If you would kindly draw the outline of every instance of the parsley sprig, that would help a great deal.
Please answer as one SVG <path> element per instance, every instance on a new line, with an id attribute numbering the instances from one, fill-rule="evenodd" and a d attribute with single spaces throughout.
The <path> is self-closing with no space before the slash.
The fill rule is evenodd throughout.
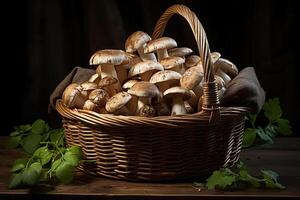
<path id="1" fill-rule="evenodd" d="M 42 120 L 38 118 L 32 125 L 28 124 L 14 127 L 15 131 L 10 134 L 9 146 L 13 148 L 21 147 L 27 155 L 26 158 L 17 159 L 14 163 L 11 169 L 12 176 L 9 184 L 9 188 L 16 188 L 26 186 L 33 186 L 42 183 L 50 183 L 61 182 L 66 184 L 71 182 L 73 180 L 75 168 L 78 166 L 83 157 L 83 155 L 80 147 L 74 146 L 67 147 L 65 146 L 63 129 L 52 129 Z"/>
<path id="2" fill-rule="evenodd" d="M 266 118 L 268 122 L 264 127 L 260 126 L 258 126 L 256 122 L 259 114 L 248 114 L 246 118 L 250 125 L 250 127 L 246 128 L 243 137 L 243 147 L 246 148 L 253 146 L 257 140 L 259 140 L 263 143 L 271 144 L 273 143 L 273 139 L 276 135 L 280 134 L 281 135 L 287 136 L 292 134 L 292 129 L 289 120 L 282 118 L 282 114 L 283 114 L 280 104 L 280 102 L 278 98 L 272 98 L 274 99 L 269 99 L 264 105 L 262 111 L 263 109 L 263 114 L 265 118 Z"/>

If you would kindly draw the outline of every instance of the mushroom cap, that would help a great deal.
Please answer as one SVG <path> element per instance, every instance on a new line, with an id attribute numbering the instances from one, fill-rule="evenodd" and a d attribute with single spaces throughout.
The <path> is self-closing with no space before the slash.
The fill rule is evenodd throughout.
<path id="1" fill-rule="evenodd" d="M 106 109 L 108 113 L 114 113 L 116 112 L 128 103 L 132 98 L 132 96 L 128 93 L 123 91 L 121 92 L 120 92 L 111 97 L 107 102 L 105 106 L 105 110 Z"/>
<path id="2" fill-rule="evenodd" d="M 141 107 L 138 112 L 138 116 L 147 117 L 154 117 L 156 114 L 156 109 L 151 105 L 145 105 Z"/>
<path id="3" fill-rule="evenodd" d="M 126 52 L 132 53 L 136 51 L 138 48 L 142 47 L 148 42 L 151 40 L 151 37 L 146 33 L 142 31 L 136 31 L 128 37 L 125 43 L 125 46 Z"/>
<path id="4" fill-rule="evenodd" d="M 212 62 L 213 64 L 217 62 L 221 56 L 222 55 L 218 52 L 211 52 L 211 56 Z"/>
<path id="5" fill-rule="evenodd" d="M 137 80 L 131 79 L 133 80 L 129 80 L 123 84 L 122 88 L 126 90 L 131 88 L 135 83 L 139 82 L 139 80 Z"/>
<path id="6" fill-rule="evenodd" d="M 101 76 L 100 75 L 96 73 L 97 74 L 93 74 L 89 79 L 88 82 L 92 82 L 98 84 L 101 79 Z"/>
<path id="7" fill-rule="evenodd" d="M 180 80 L 180 86 L 186 89 L 191 90 L 198 85 L 199 85 L 203 78 L 203 74 L 198 66 L 194 66 L 196 67 L 192 67 L 186 70 L 184 74 L 182 76 Z"/>
<path id="8" fill-rule="evenodd" d="M 162 37 L 157 39 L 149 41 L 147 45 L 145 46 L 144 53 L 149 53 L 153 52 L 157 50 L 164 49 L 168 49 L 172 48 L 177 47 L 177 44 L 175 40 L 169 37 Z"/>
<path id="9" fill-rule="evenodd" d="M 130 56 L 129 60 L 126 61 L 121 64 L 116 66 L 117 67 L 122 67 L 126 69 L 129 69 L 136 64 L 140 62 L 142 62 L 142 60 L 139 56 L 132 54 L 131 55 L 133 56 Z"/>
<path id="10" fill-rule="evenodd" d="M 175 48 L 168 50 L 168 54 L 171 56 L 183 57 L 192 53 L 193 51 L 192 49 L 185 47 L 177 47 L 179 48 Z"/>
<path id="11" fill-rule="evenodd" d="M 171 56 L 171 57 L 164 58 L 160 61 L 161 65 L 165 68 L 163 69 L 172 69 L 174 67 L 184 64 L 185 61 L 186 60 L 180 57 Z"/>
<path id="12" fill-rule="evenodd" d="M 119 65 L 129 59 L 129 55 L 125 52 L 121 50 L 105 49 L 106 50 L 101 50 L 96 52 L 91 56 L 90 61 L 90 65 L 108 64 Z M 102 65 L 101 67 L 103 67 Z"/>
<path id="13" fill-rule="evenodd" d="M 160 92 L 156 86 L 152 83 L 150 83 L 145 81 L 141 81 L 136 83 L 128 90 L 128 93 L 139 97 L 147 97 L 151 98 L 158 97 L 160 94 Z"/>
<path id="14" fill-rule="evenodd" d="M 101 87 L 106 87 L 114 84 L 118 82 L 119 81 L 115 78 L 111 76 L 107 76 L 105 77 L 99 81 L 98 86 Z"/>
<path id="15" fill-rule="evenodd" d="M 100 89 L 96 89 L 92 91 L 89 95 L 89 100 L 90 100 L 97 105 L 97 106 L 102 107 L 105 105 L 109 98 L 109 96 L 107 92 L 105 91 L 107 90 Z"/>
<path id="16" fill-rule="evenodd" d="M 233 78 L 238 75 L 238 70 L 235 64 L 234 64 L 228 60 L 223 58 L 220 58 L 214 65 L 214 67 L 216 70 L 221 69 L 223 71 L 232 78 Z"/>
<path id="17" fill-rule="evenodd" d="M 192 55 L 188 57 L 185 59 L 185 67 L 189 68 L 195 66 L 200 62 L 201 62 L 200 57 L 196 55 Z"/>
<path id="18" fill-rule="evenodd" d="M 75 98 L 77 98 L 81 95 L 80 86 L 80 85 L 76 83 L 71 83 L 73 84 L 68 85 L 65 89 L 62 96 L 62 100 L 64 103 L 66 105 L 71 108 L 75 106 L 74 103 L 75 105 Z"/>
<path id="19" fill-rule="evenodd" d="M 98 106 L 92 101 L 90 100 L 86 100 L 83 106 L 83 109 L 86 110 L 97 111 L 98 110 Z"/>
<path id="20" fill-rule="evenodd" d="M 149 71 L 160 71 L 164 70 L 163 66 L 159 63 L 151 60 L 146 60 L 148 61 L 143 61 L 136 64 L 132 67 L 130 69 L 128 73 L 128 76 L 129 78 L 137 75 L 142 74 Z"/>
<path id="21" fill-rule="evenodd" d="M 164 97 L 164 99 L 168 101 L 169 100 L 177 97 L 182 98 L 183 101 L 187 100 L 191 98 L 191 94 L 189 90 L 183 88 L 178 86 L 174 86 L 176 87 L 172 87 L 168 89 L 163 93 Z"/>
<path id="22" fill-rule="evenodd" d="M 223 80 L 224 79 L 217 75 L 213 76 L 215 77 L 215 81 L 217 84 L 217 90 L 220 90 L 225 87 L 225 81 Z"/>
<path id="23" fill-rule="evenodd" d="M 93 90 L 98 88 L 97 84 L 93 82 L 85 82 L 81 84 L 80 85 L 80 86 L 83 92 L 84 91 L 88 91 Z"/>
<path id="24" fill-rule="evenodd" d="M 169 70 L 163 70 L 165 71 L 161 71 L 154 73 L 156 74 L 153 74 L 149 81 L 151 83 L 157 84 L 169 81 L 179 81 L 179 80 L 182 76 L 181 74 L 175 71 Z"/>

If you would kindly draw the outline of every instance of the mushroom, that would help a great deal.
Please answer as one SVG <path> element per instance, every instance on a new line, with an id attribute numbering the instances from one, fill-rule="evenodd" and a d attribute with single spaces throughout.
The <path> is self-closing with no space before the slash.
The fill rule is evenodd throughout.
<path id="1" fill-rule="evenodd" d="M 142 81 L 135 83 L 128 91 L 129 94 L 134 95 L 138 97 L 138 100 L 136 114 L 138 114 L 140 109 L 145 105 L 151 105 L 151 102 L 152 98 L 157 98 L 160 94 L 160 92 L 157 87 L 153 84 L 148 82 Z"/>
<path id="2" fill-rule="evenodd" d="M 164 58 L 169 57 L 168 52 L 167 50 L 172 48 L 177 47 L 177 44 L 175 40 L 169 37 L 162 37 L 157 39 L 149 41 L 148 43 L 144 49 L 144 53 L 151 53 L 155 51 L 157 52 L 158 60 L 159 61 Z"/>
<path id="3" fill-rule="evenodd" d="M 193 90 L 197 97 L 198 99 L 203 93 L 203 89 L 201 81 L 202 81 L 203 77 L 203 73 L 201 72 L 202 70 L 197 66 L 193 67 L 192 67 L 186 70 L 184 74 L 182 76 L 180 80 L 180 85 L 181 87 L 189 90 Z"/>
<path id="4" fill-rule="evenodd" d="M 141 59 L 144 61 L 148 60 L 157 61 L 157 60 L 154 53 L 150 53 L 146 54 L 144 53 L 144 49 L 146 45 L 150 40 L 151 42 L 151 38 L 147 33 L 140 31 L 136 31 L 138 32 L 135 32 L 128 37 L 125 43 L 125 46 L 126 52 L 132 53 L 136 51 L 137 51 Z"/>
<path id="5" fill-rule="evenodd" d="M 218 52 L 211 52 L 210 56 L 211 54 L 212 63 L 216 63 L 219 59 L 221 56 L 222 55 Z"/>
<path id="6" fill-rule="evenodd" d="M 149 81 L 151 83 L 155 84 L 159 89 L 162 93 L 167 89 L 173 86 L 174 86 L 178 85 L 179 81 L 179 80 L 182 76 L 182 75 L 175 71 L 169 70 L 163 70 L 165 71 L 160 71 L 153 74 Z"/>
<path id="7" fill-rule="evenodd" d="M 220 69 L 218 71 L 217 69 L 216 75 L 217 75 L 223 79 L 225 83 L 225 87 L 231 80 L 230 76 L 228 76 L 225 72 Z"/>
<path id="8" fill-rule="evenodd" d="M 131 115 L 133 114 L 128 108 L 126 105 L 129 103 L 132 98 L 132 96 L 128 93 L 123 91 L 121 92 L 120 92 L 111 97 L 107 102 L 105 106 L 105 110 L 106 109 L 108 113 L 112 113 L 116 115 Z"/>
<path id="9" fill-rule="evenodd" d="M 191 54 L 193 52 L 192 49 L 185 47 L 178 47 L 180 48 L 176 48 L 170 49 L 168 52 L 170 57 L 171 56 L 180 57 L 184 59 L 184 61 L 186 56 Z M 185 70 L 184 64 L 182 64 L 178 67 L 180 68 L 180 72 L 178 73 L 182 74 L 186 71 Z"/>
<path id="10" fill-rule="evenodd" d="M 156 114 L 159 116 L 167 116 L 171 114 L 171 112 L 169 108 L 165 102 L 161 101 L 153 101 L 152 104 L 156 111 Z"/>
<path id="11" fill-rule="evenodd" d="M 117 65 L 116 64 L 115 68 L 120 84 L 122 85 L 128 77 L 128 72 L 133 65 L 142 61 L 141 58 L 133 54 L 127 53 L 129 59 L 122 63 L 123 64 Z"/>
<path id="12" fill-rule="evenodd" d="M 89 79 L 88 82 L 90 82 L 98 84 L 101 79 L 101 75 L 100 75 L 96 73 L 97 74 L 93 74 Z"/>
<path id="13" fill-rule="evenodd" d="M 195 94 L 193 90 L 189 90 L 191 95 L 191 98 L 186 102 L 195 110 L 197 110 L 198 98 L 196 94 Z"/>
<path id="14" fill-rule="evenodd" d="M 104 107 L 109 98 L 109 95 L 106 90 L 102 89 L 96 89 L 92 91 L 89 95 L 89 100 L 90 100 L 99 107 Z"/>
<path id="15" fill-rule="evenodd" d="M 129 80 L 123 84 L 122 89 L 126 91 L 132 87 L 135 83 L 139 82 L 139 80 L 131 79 L 133 80 Z"/>
<path id="16" fill-rule="evenodd" d="M 144 106 L 140 108 L 138 112 L 138 116 L 147 117 L 154 117 L 156 115 L 156 111 L 154 107 L 151 105 L 144 105 Z"/>
<path id="17" fill-rule="evenodd" d="M 98 86 L 101 88 L 105 89 L 109 94 L 109 96 L 111 96 L 115 95 L 119 91 L 115 85 L 119 83 L 117 79 L 111 76 L 107 76 L 103 78 L 102 78 L 99 83 Z"/>
<path id="18" fill-rule="evenodd" d="M 216 72 L 221 71 L 223 71 L 225 73 L 232 79 L 237 76 L 239 71 L 238 71 L 237 67 L 233 63 L 226 59 L 222 58 L 221 58 L 215 63 L 214 64 L 214 68 Z"/>
<path id="19" fill-rule="evenodd" d="M 62 96 L 62 100 L 64 104 L 70 108 L 74 108 L 74 107 L 78 108 L 82 108 L 84 104 L 85 100 L 85 98 L 81 93 L 81 89 L 80 85 L 76 83 L 71 83 L 73 84 L 68 85 L 65 89 Z"/>
<path id="20" fill-rule="evenodd" d="M 91 91 L 97 89 L 98 87 L 99 86 L 95 83 L 91 82 L 85 82 L 81 84 L 80 85 L 81 89 L 81 93 L 87 100 L 88 98 L 88 97 Z"/>
<path id="21" fill-rule="evenodd" d="M 99 107 L 94 103 L 92 103 L 94 102 L 90 100 L 86 100 L 83 106 L 83 109 L 86 110 L 94 111 L 98 112 L 99 111 Z"/>
<path id="22" fill-rule="evenodd" d="M 155 72 L 164 70 L 163 66 L 160 63 L 149 60 L 147 61 L 140 62 L 136 64 L 129 70 L 128 77 L 130 78 L 138 75 L 141 77 L 142 81 L 148 81 Z"/>
<path id="23" fill-rule="evenodd" d="M 183 72 L 182 71 L 182 68 L 185 61 L 183 58 L 179 57 L 175 57 L 171 56 L 173 57 L 162 58 L 164 59 L 160 60 L 161 65 L 167 70 L 167 69 L 175 71 L 179 73 Z"/>
<path id="24" fill-rule="evenodd" d="M 171 115 L 178 115 L 187 114 L 187 111 L 184 105 L 184 101 L 188 100 L 191 96 L 189 90 L 177 86 L 168 89 L 163 93 L 165 101 L 167 102 L 170 101 L 172 102 L 172 108 Z"/>

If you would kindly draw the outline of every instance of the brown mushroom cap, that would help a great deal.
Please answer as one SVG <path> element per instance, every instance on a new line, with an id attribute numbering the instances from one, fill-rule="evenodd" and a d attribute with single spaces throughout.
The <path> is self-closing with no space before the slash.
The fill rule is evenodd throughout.
<path id="1" fill-rule="evenodd" d="M 83 106 L 85 100 L 83 96 L 81 94 L 81 89 L 80 85 L 76 83 L 71 83 L 73 84 L 68 85 L 65 89 L 62 96 L 62 100 L 66 106 L 67 105 L 70 108 L 74 108 L 79 102 L 81 108 L 82 105 Z"/>
<path id="2" fill-rule="evenodd" d="M 237 77 L 238 71 L 238 70 L 235 64 L 234 64 L 228 60 L 223 58 L 220 58 L 214 65 L 215 71 L 217 71 L 219 69 L 223 71 L 228 75 L 229 75 L 232 80 L 236 75 Z"/>
<path id="3" fill-rule="evenodd" d="M 91 56 L 90 61 L 90 65 L 108 64 L 119 65 L 129 59 L 128 54 L 127 55 L 125 51 L 120 50 L 104 49 L 106 50 L 101 50 L 96 52 Z"/>
<path id="4" fill-rule="evenodd" d="M 186 70 L 184 74 L 182 76 L 180 80 L 180 86 L 186 89 L 190 90 L 199 85 L 203 78 L 203 73 L 202 73 L 200 68 L 196 66 L 194 67 L 192 67 Z"/>
<path id="5" fill-rule="evenodd" d="M 220 90 L 225 87 L 225 82 L 220 76 L 216 75 L 213 77 L 215 77 L 215 81 L 217 84 L 217 90 Z"/>
<path id="6" fill-rule="evenodd" d="M 128 91 L 128 93 L 139 97 L 148 97 L 152 98 L 156 97 L 160 95 L 160 92 L 156 86 L 152 83 L 147 82 L 143 81 L 140 81 L 133 85 Z"/>
<path id="7" fill-rule="evenodd" d="M 182 76 L 181 74 L 175 71 L 169 70 L 163 70 L 165 71 L 160 71 L 155 73 L 155 75 L 154 73 L 149 81 L 151 83 L 157 84 L 165 82 L 170 81 L 178 82 L 179 80 Z"/>
<path id="8" fill-rule="evenodd" d="M 132 99 L 132 96 L 128 93 L 123 91 L 116 94 L 109 99 L 105 106 L 105 109 L 110 113 L 114 113 L 121 109 L 124 106 Z"/>
<path id="9" fill-rule="evenodd" d="M 201 62 L 200 57 L 196 55 L 192 55 L 188 57 L 187 57 L 185 61 L 185 67 L 189 68 L 195 66 L 200 62 Z"/>
<path id="10" fill-rule="evenodd" d="M 147 117 L 154 117 L 156 115 L 156 111 L 154 107 L 151 105 L 144 105 L 144 106 L 140 108 L 138 112 L 138 116 Z"/>
<path id="11" fill-rule="evenodd" d="M 81 84 L 80 83 L 80 87 L 81 87 L 83 91 L 90 91 L 98 88 L 98 85 L 96 83 L 92 82 L 85 82 Z"/>
<path id="12" fill-rule="evenodd" d="M 144 46 L 144 44 L 150 41 L 151 41 L 151 37 L 146 33 L 141 31 L 137 31 L 128 37 L 125 43 L 125 48 L 127 53 L 128 52 L 132 53 L 134 52 L 139 48 Z"/>
<path id="13" fill-rule="evenodd" d="M 105 77 L 99 81 L 98 86 L 101 87 L 106 87 L 114 84 L 118 82 L 119 81 L 115 78 L 111 76 L 107 76 Z"/>
<path id="14" fill-rule="evenodd" d="M 171 56 L 173 57 L 168 57 L 161 60 L 160 62 L 161 64 L 164 68 L 165 69 L 171 69 L 177 66 L 179 66 L 183 64 L 184 64 L 185 60 L 183 58 L 179 57 Z"/>
<path id="15" fill-rule="evenodd" d="M 151 41 L 149 41 L 144 50 L 144 53 L 149 53 L 153 52 L 157 50 L 164 49 L 168 49 L 172 48 L 177 47 L 177 44 L 175 40 L 169 37 L 162 37 Z"/>
<path id="16" fill-rule="evenodd" d="M 140 62 L 136 64 L 132 67 L 131 68 L 128 73 L 128 77 L 131 78 L 131 77 L 139 75 L 145 73 L 149 71 L 160 71 L 164 69 L 162 65 L 159 63 L 151 60 L 147 60 L 147 61 Z"/>
<path id="17" fill-rule="evenodd" d="M 187 100 L 191 98 L 191 94 L 189 90 L 183 88 L 178 86 L 177 86 L 170 88 L 165 91 L 163 95 L 164 95 L 164 99 L 167 101 L 169 101 L 169 100 L 177 97 L 181 97 L 183 101 Z"/>
<path id="18" fill-rule="evenodd" d="M 96 73 L 97 74 L 93 74 L 89 79 L 88 82 L 92 82 L 98 84 L 101 79 L 101 76 L 100 75 Z"/>
<path id="19" fill-rule="evenodd" d="M 135 83 L 139 82 L 139 80 L 136 80 L 132 79 L 134 80 L 129 80 L 123 84 L 122 88 L 125 90 L 127 90 L 131 88 Z"/>
<path id="20" fill-rule="evenodd" d="M 97 106 L 102 107 L 105 105 L 109 98 L 109 96 L 107 92 L 105 90 L 101 89 L 96 89 L 92 91 L 89 95 L 89 100 L 90 100 L 97 105 Z"/>
<path id="21" fill-rule="evenodd" d="M 175 48 L 168 50 L 168 52 L 170 56 L 183 57 L 192 53 L 193 51 L 192 49 L 185 47 L 177 47 L 179 48 Z"/>
<path id="22" fill-rule="evenodd" d="M 99 109 L 97 105 L 92 101 L 90 100 L 86 100 L 83 106 L 84 111 L 85 110 L 98 111 L 99 111 Z"/>
<path id="23" fill-rule="evenodd" d="M 222 55 L 218 52 L 211 52 L 211 56 L 212 62 L 213 64 L 217 62 L 221 56 Z"/>

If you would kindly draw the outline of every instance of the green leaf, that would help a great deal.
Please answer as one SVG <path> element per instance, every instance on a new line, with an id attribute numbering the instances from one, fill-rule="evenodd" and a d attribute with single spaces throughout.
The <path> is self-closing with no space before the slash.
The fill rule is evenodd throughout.
<path id="1" fill-rule="evenodd" d="M 20 132 L 18 131 L 14 131 L 8 135 L 12 137 L 20 135 Z"/>
<path id="2" fill-rule="evenodd" d="M 10 171 L 14 173 L 18 172 L 25 168 L 26 165 L 28 161 L 28 159 L 17 159 L 14 163 Z"/>
<path id="3" fill-rule="evenodd" d="M 270 99 L 266 102 L 265 103 L 263 107 L 264 113 L 267 118 L 271 121 L 275 121 L 279 119 L 282 115 L 282 110 L 280 106 L 279 98 L 273 98 L 275 99 Z"/>
<path id="4" fill-rule="evenodd" d="M 266 134 L 272 138 L 272 139 L 275 138 L 276 134 L 277 136 L 277 131 L 278 127 L 276 125 L 271 124 L 267 125 L 264 129 L 265 134 Z"/>
<path id="5" fill-rule="evenodd" d="M 15 136 L 11 136 L 9 139 L 8 143 L 8 147 L 13 148 L 17 148 L 19 145 L 21 141 L 22 137 L 19 135 Z"/>
<path id="6" fill-rule="evenodd" d="M 20 131 L 24 133 L 30 131 L 32 127 L 30 124 L 25 124 L 27 125 L 21 125 L 19 126 L 19 130 L 22 130 Z"/>
<path id="7" fill-rule="evenodd" d="M 63 129 L 54 129 L 50 131 L 49 132 L 51 142 L 53 142 L 57 144 L 59 146 L 64 146 L 64 133 Z"/>
<path id="8" fill-rule="evenodd" d="M 68 151 L 76 155 L 81 159 L 83 158 L 83 154 L 82 150 L 80 146 L 70 146 L 72 147 L 68 147 L 67 150 Z"/>
<path id="9" fill-rule="evenodd" d="M 18 174 L 13 174 L 10 180 L 8 187 L 10 189 L 16 188 L 20 186 L 21 186 L 22 182 L 22 173 L 16 173 Z"/>
<path id="10" fill-rule="evenodd" d="M 61 158 L 56 160 L 52 163 L 51 168 L 51 170 L 54 171 L 58 168 L 58 166 L 62 164 L 62 159 Z"/>
<path id="11" fill-rule="evenodd" d="M 246 116 L 246 120 L 250 121 L 250 122 L 252 125 L 253 127 L 256 121 L 257 115 L 258 114 L 252 114 L 248 113 Z"/>
<path id="12" fill-rule="evenodd" d="M 279 175 L 275 172 L 271 170 L 261 170 L 262 175 L 264 178 L 265 184 L 267 188 L 278 189 L 285 189 L 285 185 L 284 187 L 283 185 L 279 183 L 277 179 Z"/>
<path id="13" fill-rule="evenodd" d="M 39 146 L 39 144 L 41 140 L 42 136 L 38 134 L 31 134 L 24 138 L 23 143 L 22 141 L 22 146 L 25 151 L 26 152 L 30 154 L 34 154 L 33 153 Z"/>
<path id="14" fill-rule="evenodd" d="M 257 135 L 264 141 L 268 143 L 273 143 L 273 141 L 271 137 L 260 127 L 258 127 L 258 129 L 256 131 Z"/>
<path id="15" fill-rule="evenodd" d="M 242 147 L 247 148 L 253 145 L 256 139 L 256 129 L 251 128 L 247 128 L 244 133 L 243 136 L 243 140 Z"/>
<path id="16" fill-rule="evenodd" d="M 40 119 L 36 120 L 32 125 L 32 127 L 31 132 L 35 134 L 43 134 L 47 128 L 46 126 L 47 126 L 44 120 Z"/>
<path id="17" fill-rule="evenodd" d="M 209 190 L 216 188 L 225 189 L 225 187 L 230 186 L 235 182 L 236 182 L 236 176 L 230 174 L 223 170 L 217 170 L 219 171 L 214 171 L 212 175 L 206 180 L 207 182 L 206 184 Z"/>
<path id="18" fill-rule="evenodd" d="M 27 168 L 23 171 L 22 176 L 22 182 L 27 185 L 30 186 L 36 185 L 38 183 L 42 168 L 41 164 L 38 162 L 36 162 L 32 164 Z"/>
<path id="19" fill-rule="evenodd" d="M 53 153 L 45 146 L 39 148 L 34 152 L 33 156 L 34 156 L 38 157 L 42 165 L 44 165 L 48 163 L 51 159 L 53 155 Z"/>
<path id="20" fill-rule="evenodd" d="M 71 152 L 67 152 L 64 154 L 64 158 L 66 162 L 75 167 L 78 166 L 80 159 L 78 156 L 79 155 L 74 154 Z"/>
<path id="21" fill-rule="evenodd" d="M 246 170 L 240 170 L 239 173 L 239 180 L 246 181 L 244 182 L 249 182 L 252 186 L 256 188 L 260 187 L 260 183 L 262 180 L 255 177 L 249 174 L 250 173 Z"/>
<path id="22" fill-rule="evenodd" d="M 290 124 L 289 120 L 285 119 L 278 119 L 277 121 L 278 129 L 277 129 L 279 133 L 281 133 L 283 135 L 288 136 L 292 134 L 292 128 Z"/>
<path id="23" fill-rule="evenodd" d="M 61 165 L 60 164 L 56 170 L 56 175 L 57 177 L 62 183 L 67 184 L 71 182 L 72 182 L 72 181 L 74 177 L 74 172 L 75 168 L 67 162 L 63 162 Z"/>

